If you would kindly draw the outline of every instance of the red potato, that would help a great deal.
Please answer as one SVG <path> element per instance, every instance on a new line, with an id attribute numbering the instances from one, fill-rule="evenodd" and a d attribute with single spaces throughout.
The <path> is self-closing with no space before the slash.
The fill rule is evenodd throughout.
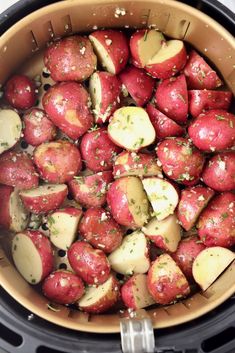
<path id="1" fill-rule="evenodd" d="M 151 122 L 147 113 L 143 108 L 137 107 L 128 106 L 126 107 L 122 107 L 115 111 L 113 116 L 110 120 L 108 127 L 108 134 L 111 140 L 117 145 L 131 151 L 136 151 L 153 143 L 156 136 L 154 128 Z"/>
<path id="2" fill-rule="evenodd" d="M 78 225 L 81 219 L 82 215 L 82 210 L 74 207 L 68 207 L 61 209 L 57 210 L 54 212 L 49 214 L 47 218 L 47 224 L 50 234 L 50 240 L 58 249 L 67 250 L 71 245 L 77 236 Z"/>
<path id="3" fill-rule="evenodd" d="M 82 162 L 80 153 L 77 147 L 71 143 L 67 141 L 63 140 L 58 140 L 53 142 L 44 143 L 40 145 L 34 150 L 33 159 L 41 178 L 47 182 L 54 183 L 64 183 L 72 180 L 74 176 L 78 174 L 82 167 Z"/>
<path id="4" fill-rule="evenodd" d="M 12 254 L 13 260 L 17 269 L 27 282 L 31 284 L 36 284 L 40 282 L 52 272 L 53 266 L 53 253 L 52 248 L 50 242 L 47 237 L 43 235 L 40 231 L 32 230 L 26 230 L 25 232 L 19 233 L 15 235 L 12 241 Z"/>
<path id="5" fill-rule="evenodd" d="M 173 137 L 182 136 L 184 133 L 184 129 L 174 121 L 154 107 L 153 105 L 149 103 L 146 108 L 146 110 L 148 114 L 152 124 L 155 130 L 157 139 L 163 139 L 167 137 Z"/>
<path id="6" fill-rule="evenodd" d="M 108 133 L 106 128 L 101 128 L 94 131 L 87 132 L 82 138 L 80 146 L 81 153 L 82 157 L 86 164 L 87 168 L 95 172 L 111 170 L 113 165 L 114 159 L 117 154 L 121 152 L 121 149 L 112 142 L 109 138 Z"/>
<path id="7" fill-rule="evenodd" d="M 175 214 L 173 214 L 164 219 L 160 221 L 155 217 L 148 222 L 142 229 L 142 230 L 146 237 L 152 241 L 156 246 L 162 249 L 167 251 L 172 252 L 176 251 L 178 244 L 181 239 L 181 228 Z"/>
<path id="8" fill-rule="evenodd" d="M 232 92 L 224 91 L 217 91 L 207 90 L 203 89 L 205 90 L 190 90 L 188 91 L 189 99 L 189 112 L 193 117 L 197 117 L 198 116 L 202 113 L 207 110 L 215 109 L 219 109 L 228 110 L 231 103 L 232 97 L 233 96 Z"/>
<path id="9" fill-rule="evenodd" d="M 128 66 L 130 67 L 125 68 L 119 75 L 120 80 L 127 90 L 132 98 L 136 102 L 137 106 L 143 106 L 149 101 L 152 96 L 153 91 L 155 84 L 155 82 L 153 78 L 146 74 L 146 72 L 142 69 L 137 68 L 133 66 Z"/>
<path id="10" fill-rule="evenodd" d="M 211 110 L 207 112 L 199 115 L 188 128 L 188 132 L 189 136 L 192 140 L 194 145 L 201 150 L 207 152 L 213 152 L 222 150 L 233 147 L 235 144 L 235 115 L 234 115 L 223 110 Z"/>
<path id="11" fill-rule="evenodd" d="M 79 233 L 82 238 L 88 242 L 94 247 L 102 250 L 106 253 L 110 253 L 116 249 L 122 242 L 123 232 L 119 224 L 115 222 L 110 213 L 105 210 L 101 208 L 89 208 L 85 213 L 80 223 L 79 228 Z"/>
<path id="12" fill-rule="evenodd" d="M 181 240 L 176 251 L 177 252 L 172 253 L 171 255 L 173 259 L 177 264 L 180 268 L 188 280 L 192 280 L 193 278 L 192 271 L 193 263 L 195 259 L 200 252 L 205 249 L 205 246 L 200 239 L 196 236 L 190 236 L 192 237 L 188 237 Z"/>
<path id="13" fill-rule="evenodd" d="M 158 86 L 155 94 L 156 104 L 159 110 L 166 114 L 170 118 L 179 123 L 186 123 L 187 119 L 188 109 L 188 94 L 187 89 L 186 80 L 184 75 L 179 75 L 181 76 L 171 78 L 166 80 L 163 80 Z"/>
<path id="14" fill-rule="evenodd" d="M 164 305 L 169 304 L 178 299 L 187 296 L 190 292 L 190 288 L 188 282 L 186 278 L 176 263 L 169 254 L 163 254 L 158 257 L 152 264 L 148 273 L 147 279 L 147 283 L 148 289 L 151 295 L 158 304 Z"/>
<path id="15" fill-rule="evenodd" d="M 159 159 L 162 164 L 162 168 L 164 172 L 169 178 L 174 180 L 185 185 L 195 185 L 198 181 L 200 177 L 203 167 L 204 163 L 204 156 L 196 149 L 194 147 L 188 139 L 178 137 L 180 138 L 168 139 L 164 139 L 158 146 L 157 151 L 157 155 Z"/>
<path id="16" fill-rule="evenodd" d="M 213 199 L 204 210 L 200 215 L 197 227 L 198 229 L 198 234 L 200 238 L 207 247 L 216 246 L 226 247 L 225 248 L 233 246 L 235 243 L 235 195 L 231 192 L 226 192 L 213 198 Z"/>
<path id="17" fill-rule="evenodd" d="M 98 249 L 94 249 L 91 245 L 84 241 L 77 241 L 71 245 L 71 246 L 68 250 L 68 258 L 71 266 L 76 273 L 88 284 L 96 285 L 104 283 L 108 279 L 110 272 L 110 265 L 108 260 L 103 251 Z"/>
<path id="18" fill-rule="evenodd" d="M 49 119 L 47 115 L 42 109 L 34 108 L 24 114 L 23 120 L 24 124 L 23 135 L 24 133 L 24 140 L 29 144 L 33 146 L 37 146 L 41 144 L 42 143 L 54 140 L 56 136 L 57 132 L 57 130 L 55 126 Z"/>
<path id="19" fill-rule="evenodd" d="M 67 194 L 68 190 L 66 185 L 64 184 L 55 185 L 51 184 L 44 184 L 36 188 L 28 190 L 22 191 L 20 192 L 20 196 L 23 203 L 26 209 L 30 212 L 37 214 L 43 213 L 47 213 L 59 207 L 63 202 Z"/>
<path id="20" fill-rule="evenodd" d="M 51 121 L 62 131 L 69 137 L 74 140 L 78 139 L 81 136 L 92 126 L 93 121 L 93 117 L 89 109 L 90 105 L 90 98 L 85 88 L 81 84 L 74 82 L 61 82 L 49 88 L 47 92 L 44 95 L 42 101 L 43 106 Z"/>
<path id="21" fill-rule="evenodd" d="M 78 276 L 74 274 L 69 271 L 61 270 L 53 272 L 45 279 L 43 283 L 42 288 L 43 293 L 47 298 L 56 303 L 63 304 L 72 304 L 78 301 L 82 297 L 85 292 L 85 289 L 82 280 Z"/>
<path id="22" fill-rule="evenodd" d="M 139 153 L 133 152 L 124 151 L 118 155 L 115 160 L 113 168 L 113 172 L 114 178 L 118 178 L 124 176 L 138 176 L 142 177 L 149 176 L 161 175 L 161 168 L 158 166 L 156 158 L 150 154 Z"/>
<path id="23" fill-rule="evenodd" d="M 161 47 L 163 42 L 165 42 L 165 39 L 162 33 L 153 29 L 149 30 L 150 29 L 142 29 L 137 31 L 130 37 L 130 49 L 132 57 L 132 62 L 136 67 L 140 68 L 144 68 L 149 60 L 153 57 L 155 53 L 159 51 Z"/>
<path id="24" fill-rule="evenodd" d="M 121 296 L 123 301 L 126 306 L 126 307 L 134 309 L 134 310 L 139 309 L 145 308 L 155 303 L 155 302 L 149 293 L 147 287 L 147 276 L 144 274 L 135 274 L 125 282 L 125 283 L 121 288 Z"/>
<path id="25" fill-rule="evenodd" d="M 176 207 L 178 203 L 179 199 L 178 193 L 173 184 L 172 184 L 167 180 L 160 178 L 152 177 L 142 179 L 143 186 L 153 209 L 153 214 L 151 214 L 155 216 L 159 222 L 167 217 L 171 214 L 173 214 Z"/>
<path id="26" fill-rule="evenodd" d="M 106 311 L 112 307 L 118 300 L 120 296 L 119 287 L 119 283 L 113 275 L 110 275 L 106 282 L 98 286 L 92 286 L 87 288 L 84 296 L 78 301 L 78 305 L 81 310 L 90 313 L 97 314 L 102 313 Z"/>
<path id="27" fill-rule="evenodd" d="M 10 186 L 4 185 L 0 185 L 0 198 L 1 202 L 0 213 L 0 226 L 4 228 L 8 229 L 14 232 L 18 232 L 22 231 L 27 227 L 29 220 L 29 214 L 22 204 L 21 200 L 19 197 L 19 191 Z"/>
<path id="28" fill-rule="evenodd" d="M 15 187 L 22 189 L 29 189 L 38 186 L 38 175 L 32 162 L 29 156 L 25 153 L 11 151 L 7 151 L 0 156 L 0 183 L 3 184 Z"/>
<path id="29" fill-rule="evenodd" d="M 227 191 L 231 191 L 235 189 L 235 152 L 226 152 L 215 155 L 211 158 L 206 165 L 202 174 L 202 178 L 204 183 L 213 189 L 220 192 Z"/>
<path id="30" fill-rule="evenodd" d="M 186 77 L 188 86 L 191 89 L 210 89 L 208 90 L 214 89 L 222 85 L 222 82 L 215 71 L 209 66 L 206 62 L 195 50 L 191 50 L 188 61 L 184 68 L 184 73 Z"/>
<path id="31" fill-rule="evenodd" d="M 4 89 L 4 96 L 5 98 L 11 106 L 17 109 L 25 110 L 31 108 L 35 103 L 36 99 L 36 95 L 35 91 L 36 87 L 34 83 L 31 79 L 24 75 L 13 75 L 7 82 Z"/>
<path id="32" fill-rule="evenodd" d="M 202 211 L 207 205 L 210 200 L 213 196 L 214 192 L 212 189 L 198 185 L 196 186 L 187 188 L 182 190 L 180 199 L 179 204 L 177 210 L 177 216 L 179 221 L 183 228 L 187 231 L 191 229 L 195 224 L 199 216 Z"/>
<path id="33" fill-rule="evenodd" d="M 163 42 L 159 51 L 157 51 L 155 55 L 148 61 L 145 67 L 148 73 L 150 73 L 154 77 L 160 79 L 167 79 L 175 75 L 184 68 L 187 60 L 187 53 L 183 41 L 177 40 L 168 40 L 170 41 Z"/>
<path id="34" fill-rule="evenodd" d="M 44 62 L 46 67 L 49 71 L 53 80 L 56 81 L 83 81 L 90 77 L 93 72 L 96 68 L 97 60 L 96 55 L 94 54 L 92 46 L 88 38 L 84 36 L 76 35 L 64 38 L 58 41 L 53 42 L 44 52 Z"/>
<path id="35" fill-rule="evenodd" d="M 147 239 L 144 235 L 140 230 L 137 230 L 129 234 L 124 237 L 121 245 L 109 255 L 108 259 L 112 269 L 118 273 L 125 275 L 129 275 L 141 273 L 146 273 L 150 266 L 149 251 L 149 247 Z"/>
<path id="36" fill-rule="evenodd" d="M 108 191 L 107 196 L 107 202 L 112 214 L 113 218 L 120 224 L 132 229 L 142 227 L 149 217 L 148 212 L 149 206 L 147 197 L 141 182 L 139 178 L 131 176 L 127 177 L 123 177 L 114 181 L 111 185 Z"/>
<path id="37" fill-rule="evenodd" d="M 101 65 L 104 69 L 112 74 L 117 74 L 126 66 L 129 56 L 129 51 L 128 42 L 126 37 L 123 32 L 116 30 L 97 30 L 89 35 L 89 38 L 93 46 L 95 52 Z"/>
<path id="38" fill-rule="evenodd" d="M 22 123 L 20 117 L 14 110 L 6 109 L 1 109 L 0 112 L 0 154 L 6 151 L 14 146 L 19 140 L 21 136 L 22 130 Z"/>
<path id="39" fill-rule="evenodd" d="M 85 176 L 77 177 L 73 180 L 69 182 L 69 188 L 75 200 L 80 203 L 87 208 L 92 207 L 100 207 L 104 205 L 106 201 L 106 197 L 109 183 L 113 180 L 112 171 L 105 171 L 103 172 L 99 172 L 95 174 Z"/>
<path id="40" fill-rule="evenodd" d="M 91 97 L 93 112 L 95 116 L 95 122 L 98 124 L 102 124 L 109 120 L 109 119 L 112 114 L 120 105 L 121 87 L 121 83 L 118 77 L 108 72 L 101 72 L 97 71 L 90 77 L 89 86 L 89 92 Z"/>

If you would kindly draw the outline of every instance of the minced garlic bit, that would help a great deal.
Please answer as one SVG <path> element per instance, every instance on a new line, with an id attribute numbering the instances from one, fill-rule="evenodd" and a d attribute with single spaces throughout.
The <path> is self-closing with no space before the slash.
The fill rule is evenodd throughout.
<path id="1" fill-rule="evenodd" d="M 125 16 L 126 15 L 126 11 L 125 8 L 121 8 L 117 7 L 115 10 L 114 16 L 117 18 L 119 18 L 121 16 Z"/>

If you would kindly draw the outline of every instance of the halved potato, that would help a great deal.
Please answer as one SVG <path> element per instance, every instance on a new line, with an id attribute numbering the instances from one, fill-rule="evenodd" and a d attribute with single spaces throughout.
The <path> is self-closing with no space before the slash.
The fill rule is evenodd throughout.
<path id="1" fill-rule="evenodd" d="M 235 258 L 235 253 L 225 248 L 217 246 L 219 247 L 212 247 L 205 249 L 199 253 L 194 262 L 192 270 L 194 279 L 204 291 L 216 280 L 219 276 L 230 264 Z"/>
<path id="2" fill-rule="evenodd" d="M 20 117 L 14 110 L 8 109 L 2 109 L 4 110 L 0 110 L 0 154 L 14 146 L 20 138 L 22 129 L 22 123 Z"/>
<path id="3" fill-rule="evenodd" d="M 147 240 L 144 235 L 140 230 L 138 230 L 124 237 L 122 244 L 114 251 L 110 255 L 108 258 L 112 269 L 117 272 L 126 275 L 137 273 L 146 273 L 150 267 L 150 263 L 148 251 L 148 245 Z"/>

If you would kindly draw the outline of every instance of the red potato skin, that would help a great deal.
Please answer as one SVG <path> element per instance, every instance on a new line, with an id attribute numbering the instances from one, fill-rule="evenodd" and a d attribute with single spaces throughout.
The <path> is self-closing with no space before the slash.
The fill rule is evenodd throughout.
<path id="1" fill-rule="evenodd" d="M 177 73 L 183 69 L 186 63 L 187 59 L 187 53 L 185 47 L 183 47 L 181 51 L 173 57 L 172 57 L 167 60 L 166 60 L 161 63 L 159 63 L 148 65 L 147 64 L 145 68 L 148 73 L 155 78 L 164 80 L 176 75 Z"/>
<path id="2" fill-rule="evenodd" d="M 47 298 L 56 303 L 61 304 L 72 304 L 81 298 L 85 291 L 84 285 L 81 279 L 76 275 L 68 271 L 62 270 L 57 270 L 59 271 L 52 272 L 44 281 L 42 288 L 43 293 Z"/>
<path id="3" fill-rule="evenodd" d="M 148 114 L 152 124 L 155 130 L 157 139 L 163 139 L 167 137 L 174 137 L 181 136 L 185 133 L 184 129 L 173 120 L 168 117 L 157 109 L 151 104 L 149 103 L 146 108 L 146 110 Z"/>
<path id="4" fill-rule="evenodd" d="M 153 298 L 158 304 L 165 305 L 169 304 L 176 300 L 179 295 L 185 296 L 189 294 L 190 290 L 189 286 L 185 277 L 183 273 L 179 274 L 173 274 L 172 277 L 174 278 L 170 278 L 166 275 L 155 278 L 154 270 L 156 269 L 153 267 L 158 266 L 158 257 L 153 263 L 149 270 L 147 277 L 147 286 L 150 293 Z M 183 279 L 185 283 L 183 285 L 180 283 Z"/>
<path id="5" fill-rule="evenodd" d="M 80 153 L 77 147 L 71 143 L 67 141 L 61 140 L 56 140 L 58 141 L 45 143 L 37 147 L 34 151 L 33 159 L 41 178 L 47 182 L 56 183 L 64 183 L 69 181 L 73 179 L 73 177 L 79 173 L 82 167 L 82 162 Z"/>
<path id="6" fill-rule="evenodd" d="M 98 72 L 97 70 L 96 73 L 99 77 L 101 88 L 102 94 L 101 92 L 102 97 L 100 113 L 98 117 L 95 117 L 96 123 L 98 124 L 102 124 L 109 120 L 109 119 L 115 110 L 119 108 L 120 104 L 121 88 L 121 83 L 118 77 L 108 72 L 102 71 Z M 108 109 L 108 114 L 107 112 Z"/>
<path id="7" fill-rule="evenodd" d="M 235 152 L 223 152 L 225 153 L 218 154 L 214 156 L 210 159 L 206 165 L 202 174 L 202 178 L 205 184 L 217 191 L 222 192 L 227 191 L 231 191 L 235 189 Z"/>
<path id="8" fill-rule="evenodd" d="M 207 89 L 211 90 L 216 88 L 222 85 L 222 82 L 216 73 L 206 62 L 195 50 L 191 50 L 189 54 L 189 58 L 185 67 L 184 68 L 184 73 L 186 77 L 188 87 L 191 89 Z"/>
<path id="9" fill-rule="evenodd" d="M 10 210 L 10 206 L 9 208 L 11 194 L 14 190 L 14 188 L 10 186 L 4 185 L 0 185 L 0 197 L 1 201 L 0 214 L 0 227 L 2 227 L 6 229 L 9 229 L 11 224 L 11 219 Z"/>
<path id="10" fill-rule="evenodd" d="M 25 113 L 23 118 L 24 124 L 23 135 L 24 133 L 24 140 L 29 144 L 33 146 L 37 146 L 41 144 L 42 143 L 54 140 L 56 136 L 57 132 L 57 130 L 55 126 L 49 119 L 47 115 L 42 109 L 34 108 L 33 109 L 26 113 Z"/>
<path id="11" fill-rule="evenodd" d="M 110 253 L 116 249 L 122 242 L 123 232 L 119 225 L 115 222 L 110 213 L 101 208 L 90 208 L 85 212 L 84 216 L 81 221 L 79 227 L 79 233 L 82 237 L 85 240 L 91 244 L 95 248 L 101 249 L 106 253 Z M 107 219 L 102 220 L 102 215 L 106 218 L 107 216 Z"/>
<path id="12" fill-rule="evenodd" d="M 128 41 L 126 37 L 122 31 L 114 30 L 109 29 L 111 30 L 98 30 L 92 33 L 89 37 L 92 42 L 92 37 L 96 38 L 104 48 L 105 48 L 113 63 L 115 68 L 115 74 L 118 74 L 126 65 L 129 58 L 129 48 Z M 108 40 L 112 40 L 111 44 L 108 43 Z"/>
<path id="13" fill-rule="evenodd" d="M 69 137 L 74 140 L 78 139 L 81 136 L 92 126 L 93 121 L 93 117 L 89 109 L 89 104 L 90 98 L 87 92 L 84 87 L 80 84 L 75 82 L 61 82 L 49 88 L 47 92 L 44 95 L 42 101 L 43 106 L 51 121 L 62 131 Z"/>
<path id="14" fill-rule="evenodd" d="M 11 106 L 17 109 L 24 110 L 31 108 L 35 103 L 36 99 L 36 95 L 35 90 L 36 88 L 34 82 L 26 76 L 24 75 L 13 75 L 7 82 L 5 86 L 4 92 L 4 96 L 5 98 Z"/>
<path id="15" fill-rule="evenodd" d="M 49 240 L 42 232 L 34 230 L 27 230 L 23 232 L 22 233 L 28 236 L 32 241 L 39 253 L 42 261 L 42 266 L 43 270 L 42 275 L 41 281 L 42 280 L 46 277 L 52 272 L 53 268 L 53 264 L 54 260 L 53 255 L 53 250 L 51 244 Z M 21 237 L 21 233 L 20 233 L 15 236 Z"/>
<path id="16" fill-rule="evenodd" d="M 87 208 L 92 207 L 100 207 L 104 205 L 106 201 L 107 190 L 108 186 L 113 179 L 112 171 L 106 171 L 100 172 L 95 174 L 86 176 L 79 179 L 75 179 L 69 182 L 69 189 L 73 196 L 76 201 L 80 203 Z"/>
<path id="17" fill-rule="evenodd" d="M 180 268 L 188 280 L 192 281 L 193 280 L 192 269 L 193 263 L 195 259 L 200 252 L 205 249 L 205 246 L 200 240 L 197 236 L 193 236 L 186 238 L 182 239 L 177 248 L 176 252 L 172 253 L 171 255 L 172 257 Z"/>
<path id="18" fill-rule="evenodd" d="M 188 95 L 186 81 L 184 74 L 179 76 L 168 79 L 162 81 L 157 88 L 155 95 L 156 105 L 159 110 L 178 123 L 186 123 L 187 119 L 188 109 Z"/>
<path id="19" fill-rule="evenodd" d="M 133 287 L 135 279 L 135 275 L 133 276 L 127 280 L 121 288 L 121 296 L 122 300 L 127 308 L 138 309 L 136 306 L 133 291 Z"/>
<path id="20" fill-rule="evenodd" d="M 44 56 L 44 61 L 45 65 L 50 72 L 51 76 L 54 81 L 83 81 L 90 77 L 93 72 L 96 68 L 97 59 L 95 54 L 94 54 L 92 46 L 88 38 L 77 35 L 67 37 L 60 40 L 52 43 L 45 51 Z"/>
<path id="21" fill-rule="evenodd" d="M 121 81 L 125 86 L 127 90 L 135 102 L 136 102 L 137 106 L 144 106 L 150 99 L 152 95 L 155 84 L 155 80 L 153 78 L 146 74 L 146 72 L 142 69 L 137 68 L 133 66 L 128 66 L 130 67 L 125 68 L 119 75 Z"/>
<path id="22" fill-rule="evenodd" d="M 124 151 L 117 156 L 113 168 L 113 173 L 114 177 L 118 178 L 129 171 L 139 171 L 143 170 L 143 174 L 145 174 L 145 169 L 147 171 L 155 169 L 156 171 L 156 175 L 160 173 L 160 168 L 157 164 L 156 158 L 152 155 L 151 154 L 139 153 Z M 123 165 L 122 160 L 123 158 L 127 158 L 127 162 Z"/>
<path id="23" fill-rule="evenodd" d="M 95 172 L 110 170 L 112 169 L 113 165 L 114 158 L 117 154 L 121 152 L 121 148 L 117 146 L 109 139 L 107 129 L 105 128 L 101 128 L 94 131 L 88 132 L 83 136 L 81 141 L 80 148 L 82 157 L 86 164 L 87 168 Z"/>
<path id="24" fill-rule="evenodd" d="M 28 197 L 30 196 L 20 194 L 21 199 L 26 209 L 35 214 L 47 213 L 58 208 L 63 202 L 66 196 L 67 196 L 68 190 L 66 187 L 64 190 L 52 194 L 37 196 L 39 197 Z"/>
<path id="25" fill-rule="evenodd" d="M 122 178 L 115 180 L 111 185 L 108 191 L 107 196 L 107 202 L 110 209 L 113 217 L 116 221 L 118 223 L 121 225 L 134 229 L 138 228 L 138 225 L 135 223 L 134 218 L 129 209 L 127 194 L 127 187 L 128 177 L 122 177 Z"/>
<path id="26" fill-rule="evenodd" d="M 212 189 L 198 185 L 198 186 L 186 188 L 187 189 L 182 190 L 181 195 L 177 210 L 177 217 L 181 224 L 183 228 L 187 231 L 191 229 L 195 224 L 199 215 L 206 206 L 210 200 L 214 196 L 214 192 Z"/>
<path id="27" fill-rule="evenodd" d="M 34 166 L 29 156 L 25 153 L 19 153 L 11 151 L 7 151 L 9 152 L 3 153 L 0 157 L 0 183 L 3 184 L 15 187 L 22 189 L 30 189 L 38 186 L 39 179 Z"/>
<path id="28" fill-rule="evenodd" d="M 219 151 L 233 147 L 235 144 L 235 117 L 234 115 L 223 110 L 211 110 L 207 112 L 199 115 L 192 123 L 189 127 L 188 130 L 189 137 L 192 139 L 194 145 L 201 150 L 205 152 L 212 152 Z"/>
<path id="29" fill-rule="evenodd" d="M 195 118 L 205 111 L 207 110 L 216 109 L 228 110 L 231 103 L 232 97 L 232 92 L 221 91 L 203 90 L 190 90 L 188 91 L 189 99 L 189 113 Z"/>
<path id="30" fill-rule="evenodd" d="M 201 240 L 202 240 L 206 247 L 217 246 L 228 248 L 235 244 L 235 195 L 231 192 L 225 192 L 215 197 L 204 210 L 200 215 L 197 227 L 198 227 L 198 234 Z"/>
<path id="31" fill-rule="evenodd" d="M 157 155 L 159 159 L 162 164 L 162 168 L 164 172 L 169 178 L 182 184 L 190 186 L 195 185 L 198 181 L 202 172 L 205 159 L 203 155 L 196 149 L 190 144 L 189 140 L 179 137 L 174 139 L 166 139 L 161 142 L 158 146 L 157 151 Z"/>
<path id="32" fill-rule="evenodd" d="M 110 272 L 110 265 L 106 256 L 102 250 L 98 249 L 94 249 L 91 245 L 84 241 L 77 241 L 71 245 L 68 251 L 68 256 L 69 262 L 75 273 L 79 275 L 86 283 L 91 285 L 94 284 L 98 285 L 104 283 L 108 279 Z"/>
<path id="33" fill-rule="evenodd" d="M 130 44 L 131 60 L 132 64 L 138 68 L 144 68 L 144 64 L 143 66 L 139 59 L 138 47 L 138 43 L 146 34 L 146 29 L 140 29 L 142 30 L 138 30 L 130 37 L 130 41 L 129 46 Z"/>

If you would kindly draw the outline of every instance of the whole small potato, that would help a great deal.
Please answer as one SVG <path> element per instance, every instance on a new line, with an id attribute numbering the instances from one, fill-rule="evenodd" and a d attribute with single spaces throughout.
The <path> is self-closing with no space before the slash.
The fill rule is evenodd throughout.
<path id="1" fill-rule="evenodd" d="M 185 185 L 195 185 L 198 181 L 200 177 L 203 167 L 204 163 L 204 156 L 192 145 L 190 141 L 184 138 L 175 138 L 173 139 L 165 139 L 158 145 L 157 150 L 157 155 L 159 159 L 162 164 L 162 168 L 164 172 L 169 178 L 174 180 Z"/>
<path id="2" fill-rule="evenodd" d="M 220 192 L 227 191 L 232 191 L 235 187 L 235 152 L 225 152 L 216 155 L 211 158 L 206 165 L 202 175 L 203 180 L 205 184 L 209 186 L 213 189 Z"/>
<path id="3" fill-rule="evenodd" d="M 94 284 L 96 285 L 104 283 L 108 279 L 110 272 L 110 265 L 108 260 L 106 256 L 102 250 L 94 249 L 89 243 L 82 241 L 77 241 L 71 245 L 71 246 L 68 250 L 68 256 L 69 262 L 74 271 L 88 284 Z"/>
<path id="4" fill-rule="evenodd" d="M 37 146 L 44 142 L 50 141 L 54 140 L 56 136 L 57 130 L 55 126 L 49 119 L 47 115 L 42 109 L 34 108 L 24 114 L 23 118 L 24 124 L 23 135 L 24 133 L 24 140 L 29 144 L 33 146 Z"/>
<path id="5" fill-rule="evenodd" d="M 44 52 L 44 61 L 45 65 L 50 72 L 51 76 L 54 81 L 83 81 L 90 77 L 93 72 L 96 68 L 97 58 L 93 51 L 92 45 L 88 38 L 84 36 L 75 35 L 68 37 L 64 38 L 58 41 L 53 42 Z"/>
<path id="6" fill-rule="evenodd" d="M 62 270 L 58 270 L 53 272 L 45 279 L 43 283 L 42 288 L 43 293 L 46 297 L 54 302 L 61 304 L 73 304 L 82 297 L 85 292 L 84 286 L 82 280 L 78 276 L 74 274 L 69 271 Z"/>
<path id="7" fill-rule="evenodd" d="M 40 175 L 42 179 L 48 182 L 55 183 L 64 183 L 72 180 L 75 175 L 81 170 L 82 164 L 80 153 L 77 147 L 71 143 L 67 141 L 61 140 L 56 140 L 58 141 L 45 143 L 40 145 L 34 150 L 34 154 L 33 158 Z"/>
<path id="8" fill-rule="evenodd" d="M 200 238 L 207 247 L 215 246 L 219 246 L 227 248 L 233 246 L 235 243 L 235 195 L 231 192 L 226 192 L 217 196 L 212 200 L 201 214 L 197 225 L 198 229 L 198 234 Z"/>

